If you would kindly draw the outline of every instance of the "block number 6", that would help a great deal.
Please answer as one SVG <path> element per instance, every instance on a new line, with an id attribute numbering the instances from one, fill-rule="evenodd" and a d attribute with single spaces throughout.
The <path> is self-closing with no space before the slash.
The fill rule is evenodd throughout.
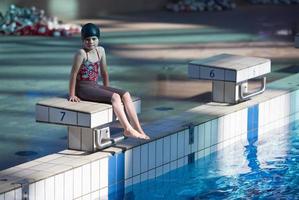
<path id="1" fill-rule="evenodd" d="M 212 78 L 216 77 L 215 76 L 214 70 L 211 70 L 210 73 L 210 77 Z"/>
<path id="2" fill-rule="evenodd" d="M 66 112 L 61 111 L 60 113 L 62 114 L 60 122 L 61 120 L 62 122 L 65 116 Z"/>

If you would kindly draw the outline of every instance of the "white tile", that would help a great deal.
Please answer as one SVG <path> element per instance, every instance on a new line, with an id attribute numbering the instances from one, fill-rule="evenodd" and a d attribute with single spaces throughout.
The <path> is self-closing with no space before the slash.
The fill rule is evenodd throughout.
<path id="1" fill-rule="evenodd" d="M 36 200 L 45 200 L 45 180 L 41 180 L 41 181 L 36 182 L 36 192 L 35 190 L 36 196 Z"/>
<path id="2" fill-rule="evenodd" d="M 140 146 L 133 148 L 133 176 L 135 176 L 139 174 L 140 174 L 141 164 L 141 159 L 140 148 L 141 150 Z"/>
<path id="3" fill-rule="evenodd" d="M 231 129 L 230 134 L 230 138 L 234 138 L 236 135 L 236 125 L 237 121 L 236 116 L 236 112 L 229 114 L 231 115 L 230 120 L 230 131 Z"/>
<path id="4" fill-rule="evenodd" d="M 263 114 L 264 118 L 264 126 L 270 123 L 270 117 L 271 115 L 270 110 L 270 106 L 269 108 L 270 104 L 269 101 L 265 101 L 267 102 L 264 102 L 264 116 Z"/>
<path id="5" fill-rule="evenodd" d="M 217 126 L 218 128 L 217 133 L 218 131 L 217 135 L 217 139 L 218 143 L 221 143 L 223 141 L 224 127 L 224 117 L 220 117 L 219 119 L 218 117 L 217 123 L 218 121 L 218 125 Z"/>
<path id="6" fill-rule="evenodd" d="M 197 160 L 204 157 L 205 155 L 204 151 L 205 152 L 206 151 L 202 150 L 198 152 L 195 154 L 195 159 Z"/>
<path id="7" fill-rule="evenodd" d="M 211 148 L 209 147 L 205 149 L 204 150 L 204 155 L 207 156 L 211 154 Z"/>
<path id="8" fill-rule="evenodd" d="M 156 164 L 155 166 L 156 162 L 155 163 L 156 158 L 156 154 L 155 156 L 156 152 L 156 145 L 155 141 L 151 142 L 149 144 L 149 162 L 148 160 L 149 164 L 148 162 L 149 165 L 149 169 L 151 169 L 155 168 Z"/>
<path id="9" fill-rule="evenodd" d="M 22 200 L 22 190 L 23 189 L 19 188 L 15 190 L 15 200 Z"/>
<path id="10" fill-rule="evenodd" d="M 99 200 L 100 196 L 100 191 L 98 190 L 92 193 L 91 194 L 91 200 Z"/>
<path id="11" fill-rule="evenodd" d="M 80 113 L 79 111 L 78 116 L 78 125 L 80 126 L 87 127 L 91 127 L 91 114 L 84 113 Z"/>
<path id="12" fill-rule="evenodd" d="M 148 172 L 144 172 L 146 173 L 142 173 L 140 176 L 140 181 L 142 182 L 148 180 Z"/>
<path id="13" fill-rule="evenodd" d="M 36 183 L 31 183 L 33 184 L 29 184 L 29 199 L 32 200 L 38 200 L 34 197 L 36 197 L 35 190 L 36 192 L 35 185 L 36 187 Z"/>
<path id="14" fill-rule="evenodd" d="M 55 198 L 55 187 L 54 182 L 55 184 L 55 180 L 54 176 L 51 177 L 46 179 L 45 182 L 45 194 L 46 200 L 51 200 Z"/>
<path id="15" fill-rule="evenodd" d="M 64 199 L 64 174 L 59 174 L 55 176 L 55 200 L 58 199 L 56 200 L 60 199 Z"/>
<path id="16" fill-rule="evenodd" d="M 108 200 L 108 188 L 107 187 L 102 189 L 100 191 L 100 200 Z"/>
<path id="17" fill-rule="evenodd" d="M 94 144 L 93 140 L 94 140 L 93 134 L 93 130 L 89 128 L 82 128 L 81 135 L 81 139 L 82 143 L 81 146 L 81 150 L 86 151 L 92 152 L 94 149 Z"/>
<path id="18" fill-rule="evenodd" d="M 258 108 L 259 112 L 258 113 L 258 125 L 259 127 L 263 127 L 264 126 L 265 112 L 265 102 L 261 102 L 260 104 L 259 102 Z"/>
<path id="19" fill-rule="evenodd" d="M 224 118 L 224 129 L 223 127 L 224 133 L 224 138 L 223 136 L 224 141 L 229 139 L 230 135 L 231 128 L 230 125 L 230 117 L 232 117 L 228 114 L 229 115 L 225 115 Z"/>
<path id="20" fill-rule="evenodd" d="M 285 116 L 289 116 L 291 114 L 290 105 L 291 101 L 290 103 L 291 98 L 290 100 L 290 94 L 289 93 L 284 95 L 285 97 L 285 102 L 284 100 L 285 104 L 284 106 Z"/>
<path id="21" fill-rule="evenodd" d="M 176 160 L 172 162 L 170 164 L 170 171 L 177 169 L 177 160 Z"/>
<path id="22" fill-rule="evenodd" d="M 79 127 L 69 126 L 68 129 L 68 148 L 73 149 L 80 150 L 81 148 L 81 128 Z"/>
<path id="23" fill-rule="evenodd" d="M 169 172 L 170 170 L 170 164 L 169 163 L 164 165 L 163 166 L 163 174 L 165 174 Z"/>
<path id="24" fill-rule="evenodd" d="M 215 119 L 211 121 L 211 145 L 214 145 L 218 143 L 218 119 Z"/>
<path id="25" fill-rule="evenodd" d="M 102 158 L 104 159 L 100 159 L 100 188 L 103 188 L 108 186 L 108 173 L 109 175 L 108 170 L 109 170 L 108 167 L 108 158 Z"/>
<path id="26" fill-rule="evenodd" d="M 92 162 L 91 165 L 91 187 L 92 191 L 95 191 L 100 189 L 100 177 L 99 173 L 100 169 L 100 165 L 99 160 Z"/>
<path id="27" fill-rule="evenodd" d="M 276 115 L 276 110 L 275 105 L 276 107 L 274 99 L 271 99 L 269 102 L 270 113 L 268 114 L 270 114 L 269 117 L 269 122 L 271 123 L 275 121 L 275 116 L 273 115 Z"/>
<path id="28" fill-rule="evenodd" d="M 189 153 L 193 153 L 197 151 L 198 149 L 198 133 L 199 135 L 198 130 L 199 126 L 194 126 L 193 131 L 194 131 L 193 134 L 193 144 L 191 146 L 191 152 Z"/>
<path id="29" fill-rule="evenodd" d="M 213 153 L 217 151 L 217 145 L 212 145 L 214 146 L 211 146 L 210 150 L 211 152 L 209 153 Z"/>
<path id="30" fill-rule="evenodd" d="M 109 122 L 109 113 L 108 109 L 107 109 L 103 110 L 103 111 L 91 114 L 91 128 L 93 128 L 97 126 L 105 124 Z"/>
<path id="31" fill-rule="evenodd" d="M 49 108 L 45 106 L 37 105 L 36 106 L 36 119 L 37 121 L 48 122 L 49 120 Z"/>
<path id="32" fill-rule="evenodd" d="M 223 143 L 218 143 L 217 146 L 217 151 L 219 151 L 223 149 L 224 147 L 223 148 Z M 203 156 L 204 156 L 204 155 L 203 154 Z"/>
<path id="33" fill-rule="evenodd" d="M 72 200 L 73 198 L 73 188 L 74 190 L 73 186 L 74 184 L 73 179 L 74 181 L 73 176 L 73 170 L 71 170 L 64 173 L 64 200 Z"/>
<path id="34" fill-rule="evenodd" d="M 0 200 L 6 200 L 4 198 L 4 194 L 0 194 Z M 30 198 L 30 200 L 31 200 L 31 199 Z"/>
<path id="35" fill-rule="evenodd" d="M 114 113 L 112 107 L 108 109 L 108 121 L 110 122 L 111 121 L 112 122 L 113 121 L 113 117 Z M 138 113 L 139 113 L 137 109 L 136 111 Z"/>
<path id="36" fill-rule="evenodd" d="M 80 199 L 85 200 L 91 200 L 91 194 L 86 194 L 88 195 L 85 195 Z"/>
<path id="37" fill-rule="evenodd" d="M 91 192 L 91 164 L 90 163 L 83 166 L 82 167 L 82 195 L 85 195 Z"/>
<path id="38" fill-rule="evenodd" d="M 133 178 L 128 178 L 130 179 L 126 179 L 125 182 L 125 188 L 126 188 L 132 185 L 133 183 Z"/>
<path id="39" fill-rule="evenodd" d="M 163 154 L 163 139 L 160 139 L 156 141 L 156 167 L 159 166 L 163 165 L 162 164 Z"/>
<path id="40" fill-rule="evenodd" d="M 225 94 L 224 81 L 215 81 L 215 79 L 212 83 L 212 100 L 215 102 L 223 102 L 225 101 L 224 96 L 225 98 Z"/>
<path id="41" fill-rule="evenodd" d="M 196 149 L 200 150 L 204 149 L 205 143 L 205 127 L 204 129 L 205 125 L 204 124 L 200 124 L 198 127 L 198 148 Z"/>
<path id="42" fill-rule="evenodd" d="M 178 155 L 178 150 L 177 152 L 178 146 L 177 148 L 178 144 L 178 135 L 177 133 L 172 135 L 171 134 L 171 138 L 170 145 L 171 143 L 170 151 L 171 155 L 170 156 L 170 160 L 172 161 L 177 159 Z"/>
<path id="43" fill-rule="evenodd" d="M 143 144 L 141 147 L 141 173 L 143 173 L 147 171 L 148 171 L 149 158 L 148 154 L 149 156 L 148 148 L 149 150 L 149 145 L 147 144 Z"/>
<path id="44" fill-rule="evenodd" d="M 82 167 L 78 167 L 73 170 L 74 176 L 73 178 L 74 182 L 74 198 L 77 198 L 81 196 L 82 194 Z"/>
<path id="45" fill-rule="evenodd" d="M 245 80 L 248 80 L 248 71 L 246 67 L 245 69 L 239 70 L 237 72 L 237 76 L 236 74 L 237 78 L 237 83 L 241 82 Z"/>
<path id="46" fill-rule="evenodd" d="M 184 152 L 184 156 L 188 155 L 189 153 L 190 155 L 191 149 L 191 145 L 189 143 L 189 129 L 185 130 L 184 131 L 184 138 L 185 136 L 184 141 L 185 141 L 184 148 L 185 148 Z"/>
<path id="47" fill-rule="evenodd" d="M 148 174 L 148 179 L 152 179 L 156 177 L 155 170 L 156 169 L 153 169 L 149 171 Z"/>
<path id="48" fill-rule="evenodd" d="M 204 139 L 205 143 L 204 141 L 204 147 L 206 148 L 211 146 L 211 121 L 207 121 L 209 122 L 205 122 L 204 125 L 204 135 L 205 141 Z"/>
<path id="49" fill-rule="evenodd" d="M 163 139 L 163 164 L 169 163 L 170 161 L 170 143 L 171 137 L 169 136 L 165 137 Z"/>
<path id="50" fill-rule="evenodd" d="M 136 175 L 138 176 L 134 176 L 133 179 L 133 185 L 136 184 L 140 183 L 140 175 Z"/>
<path id="51" fill-rule="evenodd" d="M 183 166 L 184 166 L 184 158 L 185 157 L 181 158 L 177 161 L 177 167 L 179 168 Z"/>
<path id="52" fill-rule="evenodd" d="M 185 138 L 184 131 L 182 131 L 178 133 L 178 158 L 180 158 L 184 157 L 184 153 L 185 149 L 184 145 L 185 143 Z"/>
<path id="53" fill-rule="evenodd" d="M 185 156 L 184 159 L 184 165 L 188 165 L 188 156 Z"/>
<path id="54" fill-rule="evenodd" d="M 49 108 L 49 121 L 52 123 L 62 124 L 69 125 L 77 125 L 77 112 L 75 112 L 63 109 L 54 108 L 50 107 L 52 108 Z"/>
<path id="55" fill-rule="evenodd" d="M 126 150 L 125 153 L 125 179 L 127 179 L 131 177 L 132 177 L 133 164 L 133 160 L 132 149 L 128 150 Z"/>
<path id="56" fill-rule="evenodd" d="M 242 135 L 246 134 L 247 132 L 248 116 L 248 109 L 246 108 L 242 110 L 241 111 L 241 120 L 242 118 L 241 125 L 241 131 Z"/>
<path id="57" fill-rule="evenodd" d="M 4 195 L 4 199 L 7 200 L 15 200 L 15 192 L 13 189 L 12 191 L 6 192 Z"/>
<path id="58" fill-rule="evenodd" d="M 155 171 L 156 177 L 157 177 L 161 176 L 163 172 L 163 167 L 161 166 L 156 168 L 156 173 Z"/>
<path id="59" fill-rule="evenodd" d="M 240 109 L 239 111 L 235 112 L 235 136 L 237 136 L 241 135 L 241 124 L 243 119 L 242 118 L 242 113 Z"/>

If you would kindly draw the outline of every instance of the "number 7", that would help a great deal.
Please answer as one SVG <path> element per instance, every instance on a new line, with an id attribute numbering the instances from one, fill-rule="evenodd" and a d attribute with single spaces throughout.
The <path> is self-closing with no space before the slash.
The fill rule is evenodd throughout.
<path id="1" fill-rule="evenodd" d="M 60 121 L 63 121 L 64 117 L 66 113 L 67 112 L 61 112 L 63 111 L 59 112 L 63 115 L 62 116 Z"/>

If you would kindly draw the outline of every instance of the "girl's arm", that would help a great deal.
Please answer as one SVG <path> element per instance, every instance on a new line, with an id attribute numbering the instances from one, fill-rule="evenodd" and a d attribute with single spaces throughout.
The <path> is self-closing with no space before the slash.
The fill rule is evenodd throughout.
<path id="1" fill-rule="evenodd" d="M 76 81 L 78 72 L 80 68 L 82 62 L 84 58 L 84 54 L 83 54 L 82 50 L 79 50 L 76 54 L 74 58 L 72 69 L 70 74 L 69 89 L 69 101 L 79 102 L 81 100 L 75 95 L 76 93 L 75 89 L 76 87 Z"/>
<path id="2" fill-rule="evenodd" d="M 109 86 L 109 77 L 107 68 L 106 57 L 105 51 L 103 47 L 99 47 L 99 51 L 100 50 L 102 56 L 101 57 L 100 64 L 101 78 L 102 76 L 103 85 L 107 87 Z"/>

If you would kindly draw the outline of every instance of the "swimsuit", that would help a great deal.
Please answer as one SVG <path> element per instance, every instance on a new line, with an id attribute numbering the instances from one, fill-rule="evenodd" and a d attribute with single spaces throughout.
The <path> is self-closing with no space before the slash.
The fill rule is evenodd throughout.
<path id="1" fill-rule="evenodd" d="M 109 87 L 102 86 L 97 83 L 100 63 L 100 57 L 98 52 L 96 48 L 96 52 L 98 57 L 98 61 L 94 63 L 88 60 L 88 54 L 86 53 L 87 58 L 81 65 L 77 76 L 76 87 L 76 94 L 80 99 L 88 101 L 92 101 L 102 103 L 106 103 L 111 104 L 111 99 L 113 94 L 115 93 L 119 94 L 121 97 L 127 92 L 120 89 Z"/>

